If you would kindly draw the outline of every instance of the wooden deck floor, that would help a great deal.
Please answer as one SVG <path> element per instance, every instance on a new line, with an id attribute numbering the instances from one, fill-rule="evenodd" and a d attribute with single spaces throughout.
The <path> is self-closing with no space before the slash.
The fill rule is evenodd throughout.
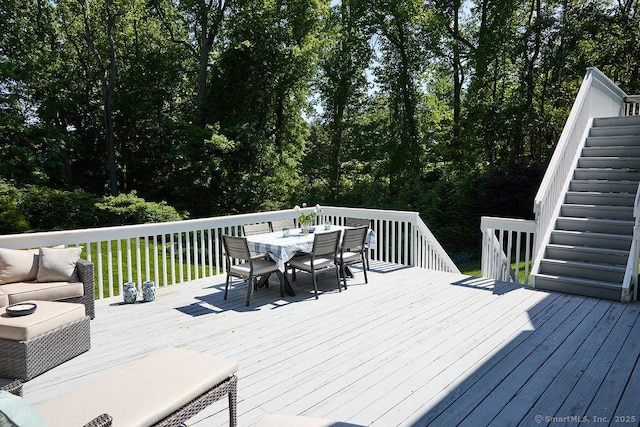
<path id="1" fill-rule="evenodd" d="M 298 296 L 280 299 L 276 285 L 257 291 L 249 308 L 244 306 L 244 285 L 233 290 L 228 301 L 222 299 L 224 276 L 161 289 L 155 302 L 124 306 L 115 300 L 97 301 L 97 317 L 92 323 L 92 350 L 26 383 L 25 398 L 34 403 L 69 390 L 151 350 L 171 345 L 224 356 L 239 361 L 238 425 L 250 426 L 264 413 L 302 414 L 376 426 L 521 425 L 576 424 L 580 421 L 621 421 L 620 425 L 640 424 L 640 306 L 569 295 L 543 292 L 477 278 L 385 264 L 373 264 L 367 285 L 358 269 L 347 290 L 339 294 L 331 274 L 320 277 L 320 300 L 313 299 L 308 279 L 301 273 L 295 286 Z M 221 426 L 227 424 L 226 401 L 216 403 L 190 421 L 191 426 Z"/>

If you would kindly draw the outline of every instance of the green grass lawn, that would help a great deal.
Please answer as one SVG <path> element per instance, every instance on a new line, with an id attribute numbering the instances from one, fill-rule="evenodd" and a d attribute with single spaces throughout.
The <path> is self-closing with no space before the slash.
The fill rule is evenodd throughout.
<path id="1" fill-rule="evenodd" d="M 166 264 L 168 282 L 171 283 L 172 277 L 170 248 L 166 247 L 166 259 L 162 255 L 162 245 L 158 244 L 155 248 L 151 240 L 147 241 L 148 249 L 148 256 L 145 247 L 144 239 L 140 239 L 140 258 L 138 259 L 136 244 L 136 239 L 132 237 L 130 241 L 131 251 L 131 269 L 132 281 L 140 285 L 147 280 L 155 280 L 155 271 L 157 267 L 160 281 L 156 286 L 162 286 L 163 272 Z M 118 277 L 118 262 L 117 241 L 111 241 L 111 269 L 113 277 L 113 295 L 110 294 L 109 285 L 109 263 L 108 242 L 100 242 L 101 269 L 103 285 L 103 293 L 105 297 L 120 295 L 119 287 L 123 284 L 119 281 L 128 282 L 129 272 L 129 266 L 125 240 L 121 240 L 122 260 L 122 281 Z M 187 281 L 189 269 L 192 280 L 198 277 L 203 277 L 202 268 L 199 257 L 197 268 L 192 259 L 191 265 L 187 265 L 186 256 L 183 256 L 183 266 L 182 281 Z M 98 243 L 90 243 L 91 251 L 91 257 L 95 270 L 95 291 L 98 295 Z M 180 282 L 178 250 L 176 245 L 175 252 L 175 261 L 174 265 L 176 282 Z M 205 265 L 204 277 L 215 274 L 215 270 Z M 146 274 L 146 265 L 147 255 L 149 259 L 149 278 Z M 86 248 L 84 248 L 81 257 L 86 260 Z M 158 265 L 156 266 L 155 250 L 158 255 Z M 140 262 L 140 278 L 138 275 L 137 266 Z M 196 267 L 199 271 L 196 277 Z M 185 245 L 182 252 L 186 250 Z"/>
<path id="2" fill-rule="evenodd" d="M 458 267 L 463 274 L 477 277 L 481 276 L 481 260 L 477 259 L 479 260 L 475 260 L 460 264 Z M 521 261 L 519 264 L 519 269 L 518 273 L 519 279 L 519 283 L 524 283 L 525 279 L 525 262 Z M 516 267 L 516 262 L 512 261 L 511 267 L 514 272 Z M 531 267 L 529 265 L 529 270 Z"/>

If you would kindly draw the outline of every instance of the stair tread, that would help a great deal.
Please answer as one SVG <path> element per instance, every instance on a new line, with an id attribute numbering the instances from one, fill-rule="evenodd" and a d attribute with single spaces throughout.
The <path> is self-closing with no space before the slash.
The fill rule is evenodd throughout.
<path id="1" fill-rule="evenodd" d="M 599 236 L 603 238 L 618 238 L 626 240 L 631 240 L 632 236 L 631 235 L 604 233 L 589 231 L 562 230 L 555 230 L 555 229 L 551 232 L 555 233 L 568 234 L 583 235 L 594 236 Z"/>
<path id="2" fill-rule="evenodd" d="M 599 208 L 603 208 L 619 210 L 633 210 L 633 207 L 629 206 L 625 206 L 613 205 L 609 206 L 603 205 L 588 204 L 572 203 L 563 203 L 563 206 L 574 207 L 579 207 L 595 209 Z"/>
<path id="3" fill-rule="evenodd" d="M 558 216 L 557 220 L 580 221 L 598 223 L 609 224 L 630 225 L 634 225 L 635 221 L 634 220 L 612 219 L 601 218 L 585 217 Z"/>
<path id="4" fill-rule="evenodd" d="M 621 283 L 579 278 L 568 276 L 560 276 L 544 274 L 536 273 L 531 275 L 533 276 L 553 280 L 573 283 L 574 284 L 584 285 L 597 287 L 613 289 L 617 290 L 623 288 Z"/>
<path id="5" fill-rule="evenodd" d="M 623 197 L 635 197 L 635 194 L 626 192 L 625 193 L 619 192 L 613 192 L 591 191 L 571 191 L 571 190 L 566 192 L 566 194 L 587 195 L 609 195 L 614 194 L 619 195 Z"/>
<path id="6" fill-rule="evenodd" d="M 567 249 L 586 252 L 600 253 L 603 252 L 603 248 L 584 246 L 566 245 L 562 244 L 550 243 L 546 245 L 548 247 L 562 249 Z M 610 248 L 606 248 L 607 253 L 614 255 L 627 255 L 631 252 L 628 250 L 614 249 Z"/>
<path id="7" fill-rule="evenodd" d="M 543 258 L 542 262 L 567 265 L 569 266 L 585 268 L 594 268 L 602 270 L 608 270 L 618 272 L 623 272 L 627 269 L 624 267 L 608 264 L 598 264 L 589 262 L 569 260 L 562 260 L 547 258 Z"/>

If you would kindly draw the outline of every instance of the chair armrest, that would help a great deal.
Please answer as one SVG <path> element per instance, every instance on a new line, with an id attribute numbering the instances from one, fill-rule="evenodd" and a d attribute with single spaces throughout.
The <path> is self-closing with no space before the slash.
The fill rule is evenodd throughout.
<path id="1" fill-rule="evenodd" d="M 84 290 L 84 295 L 81 302 L 86 306 L 86 315 L 90 316 L 92 320 L 95 317 L 95 306 L 94 301 L 95 297 L 94 290 L 94 264 L 91 262 L 83 259 L 79 259 L 76 264 L 76 267 L 79 279 L 83 282 Z"/>
<path id="2" fill-rule="evenodd" d="M 18 380 L 16 380 L 12 382 L 1 387 L 0 388 L 2 390 L 7 391 L 15 395 L 22 397 L 22 382 Z"/>

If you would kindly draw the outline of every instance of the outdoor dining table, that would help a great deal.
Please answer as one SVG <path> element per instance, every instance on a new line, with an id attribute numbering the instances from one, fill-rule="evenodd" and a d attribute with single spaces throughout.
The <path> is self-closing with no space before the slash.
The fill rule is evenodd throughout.
<path id="1" fill-rule="evenodd" d="M 247 236 L 247 242 L 249 250 L 253 255 L 267 253 L 276 264 L 279 271 L 285 273 L 286 264 L 297 252 L 311 252 L 313 248 L 314 234 L 338 230 L 343 230 L 350 227 L 335 225 L 331 225 L 327 231 L 324 226 L 320 225 L 315 227 L 315 231 L 312 233 L 304 234 L 300 228 L 289 230 L 289 235 L 286 237 L 282 231 Z M 295 293 L 284 273 L 284 289 L 288 296 L 295 296 Z M 375 233 L 370 229 L 367 238 L 367 244 L 375 244 Z M 259 285 L 263 284 L 269 278 L 262 278 Z"/>

